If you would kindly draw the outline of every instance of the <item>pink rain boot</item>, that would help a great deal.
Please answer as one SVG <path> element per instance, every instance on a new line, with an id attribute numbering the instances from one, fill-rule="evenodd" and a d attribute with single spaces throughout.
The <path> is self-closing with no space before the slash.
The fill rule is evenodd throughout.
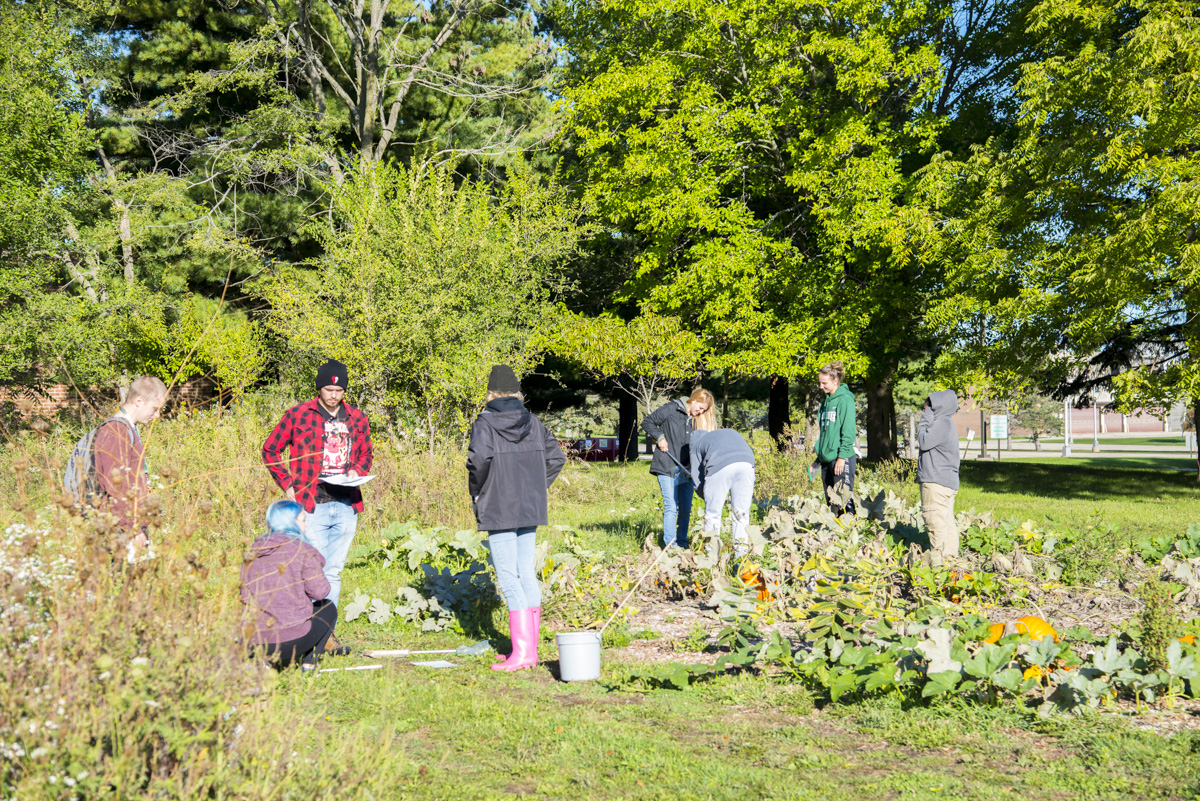
<path id="1" fill-rule="evenodd" d="M 537 633 L 533 626 L 534 614 L 532 609 L 509 611 L 510 631 L 510 637 L 513 643 L 513 652 L 504 662 L 491 665 L 491 670 L 502 670 L 508 672 L 534 667 L 537 663 Z"/>
<path id="2" fill-rule="evenodd" d="M 540 627 L 542 610 L 540 606 L 532 608 L 534 622 L 535 642 L 534 652 L 536 658 L 536 645 L 540 637 Z M 495 660 L 498 665 L 502 665 L 510 658 L 511 654 L 497 654 Z"/>
<path id="3" fill-rule="evenodd" d="M 531 644 L 532 656 L 535 667 L 538 663 L 539 659 L 538 649 L 540 638 L 540 630 L 542 610 L 540 606 L 532 608 L 533 616 L 533 627 Z"/>

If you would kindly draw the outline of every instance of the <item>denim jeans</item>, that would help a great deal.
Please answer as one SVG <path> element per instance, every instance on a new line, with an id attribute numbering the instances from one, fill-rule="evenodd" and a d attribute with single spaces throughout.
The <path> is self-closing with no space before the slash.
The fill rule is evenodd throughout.
<path id="1" fill-rule="evenodd" d="M 688 545 L 688 533 L 690 525 L 691 506 L 694 489 L 692 481 L 677 467 L 674 476 L 658 475 L 663 504 L 664 548 L 674 543 L 685 549 Z"/>
<path id="2" fill-rule="evenodd" d="M 536 574 L 536 527 L 528 527 L 514 530 L 488 532 L 487 543 L 492 564 L 496 571 L 498 588 L 504 598 L 509 611 L 518 611 L 542 606 L 540 587 Z"/>
<path id="3" fill-rule="evenodd" d="M 308 516 L 306 540 L 325 558 L 324 573 L 331 587 L 328 597 L 336 606 L 339 600 L 341 585 L 341 575 L 356 531 L 357 514 L 350 504 L 337 501 L 316 504 L 314 512 Z"/>
<path id="4" fill-rule="evenodd" d="M 754 466 L 745 462 L 737 462 L 723 468 L 714 474 L 705 478 L 704 484 L 705 518 L 705 531 L 720 531 L 722 513 L 727 497 L 731 502 L 731 527 L 735 555 L 741 556 L 749 549 L 749 541 L 747 527 L 749 523 L 755 480 Z"/>

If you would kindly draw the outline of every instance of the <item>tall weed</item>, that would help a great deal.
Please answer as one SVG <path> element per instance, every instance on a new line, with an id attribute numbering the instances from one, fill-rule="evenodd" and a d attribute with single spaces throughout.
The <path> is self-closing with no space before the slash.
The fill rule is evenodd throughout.
<path id="1" fill-rule="evenodd" d="M 231 579 L 242 562 L 240 552 L 209 564 L 169 546 L 156 557 L 133 563 L 112 556 L 114 534 L 105 527 L 57 512 L 43 512 L 30 522 L 12 523 L 0 541 L 0 580 L 7 584 L 0 624 L 0 744 L 0 797 L 21 799 L 116 798 L 278 797 L 281 784 L 289 785 L 288 797 L 318 798 L 332 783 L 353 796 L 379 784 L 365 758 L 377 749 L 365 732 L 351 730 L 332 737 L 321 731 L 321 718 L 310 710 L 290 708 L 272 695 L 276 672 L 249 657 L 237 641 L 241 611 Z"/>

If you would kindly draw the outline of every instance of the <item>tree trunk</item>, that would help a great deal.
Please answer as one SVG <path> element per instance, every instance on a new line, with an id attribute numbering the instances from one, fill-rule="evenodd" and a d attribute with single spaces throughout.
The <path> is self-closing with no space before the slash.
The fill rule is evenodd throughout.
<path id="1" fill-rule="evenodd" d="M 867 380 L 866 385 L 866 395 L 867 403 L 866 422 L 868 458 L 876 461 L 895 458 L 895 449 L 892 437 L 892 421 L 894 412 L 893 381 L 891 374 L 878 381 Z"/>
<path id="2" fill-rule="evenodd" d="M 1200 484 L 1200 396 L 1193 398 L 1193 438 L 1196 449 L 1197 459 L 1197 480 Z"/>
<path id="3" fill-rule="evenodd" d="M 627 392 L 619 391 L 619 421 L 618 425 L 619 459 L 623 461 L 636 461 L 638 457 L 638 405 L 637 398 Z"/>
<path id="4" fill-rule="evenodd" d="M 118 232 L 121 245 L 122 261 L 126 282 L 131 285 L 135 283 L 136 277 L 132 245 L 131 212 L 129 205 L 121 198 L 117 196 L 118 183 L 116 172 L 103 147 L 98 147 L 96 152 L 111 183 L 110 196 L 114 206 L 118 211 Z"/>
<path id="5" fill-rule="evenodd" d="M 729 396 L 728 391 L 729 383 L 728 374 L 723 375 L 722 406 L 721 427 L 726 429 L 729 424 L 729 419 L 728 406 Z"/>
<path id="6" fill-rule="evenodd" d="M 779 450 L 786 450 L 789 444 L 785 439 L 785 430 L 791 426 L 792 421 L 790 413 L 789 390 L 789 380 L 783 376 L 776 376 L 770 379 L 768 414 L 768 429 L 770 436 L 774 439 Z"/>

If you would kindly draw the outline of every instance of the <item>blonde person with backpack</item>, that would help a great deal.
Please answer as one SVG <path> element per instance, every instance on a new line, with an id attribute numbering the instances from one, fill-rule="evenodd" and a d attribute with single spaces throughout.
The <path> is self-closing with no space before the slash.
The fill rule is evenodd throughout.
<path id="1" fill-rule="evenodd" d="M 73 453 L 64 478 L 64 490 L 75 498 L 76 504 L 112 513 L 120 530 L 134 534 L 130 541 L 131 547 L 146 547 L 149 541 L 139 520 L 145 509 L 144 501 L 149 493 L 147 463 L 139 426 L 145 426 L 157 419 L 168 399 L 167 388 L 161 380 L 152 376 L 140 376 L 131 383 L 119 411 L 79 441 Z"/>

